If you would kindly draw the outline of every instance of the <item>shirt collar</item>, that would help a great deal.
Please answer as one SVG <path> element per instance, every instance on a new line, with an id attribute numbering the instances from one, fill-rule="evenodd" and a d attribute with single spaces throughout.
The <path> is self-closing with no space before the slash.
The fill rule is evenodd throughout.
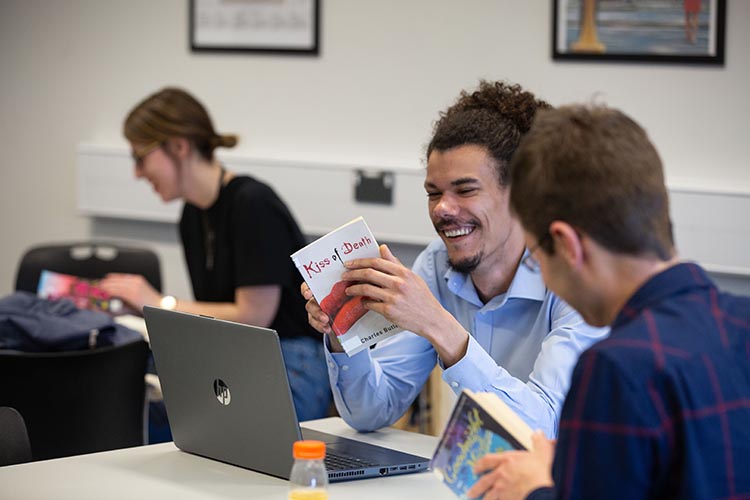
<path id="1" fill-rule="evenodd" d="M 623 324 L 629 321 L 647 307 L 668 297 L 694 289 L 712 288 L 716 287 L 702 268 L 695 263 L 682 263 L 671 267 L 654 276 L 644 283 L 630 298 L 617 316 L 612 325 L 613 328 Z"/>
<path id="2" fill-rule="evenodd" d="M 547 290 L 540 273 L 536 273 L 519 263 L 507 293 L 501 295 L 492 299 L 488 304 L 494 303 L 496 299 L 501 298 L 500 306 L 508 299 L 512 298 L 533 300 L 541 302 L 545 299 Z M 450 266 L 443 276 L 450 291 L 460 297 L 480 307 L 484 305 L 478 295 L 469 274 L 458 272 Z M 525 250 L 523 257 L 527 256 L 528 250 Z"/>

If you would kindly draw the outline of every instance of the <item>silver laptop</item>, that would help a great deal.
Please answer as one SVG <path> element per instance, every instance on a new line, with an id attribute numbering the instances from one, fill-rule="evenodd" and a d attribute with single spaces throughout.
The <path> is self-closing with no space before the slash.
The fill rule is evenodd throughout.
<path id="1" fill-rule="evenodd" d="M 291 471 L 293 442 L 300 439 L 316 439 L 326 442 L 328 475 L 330 482 L 416 472 L 428 469 L 429 459 L 308 429 L 301 432 L 294 407 L 277 333 L 272 330 L 190 314 L 164 310 L 146 306 L 144 314 L 156 367 L 161 383 L 168 418 L 175 445 L 183 451 L 286 479 Z"/>

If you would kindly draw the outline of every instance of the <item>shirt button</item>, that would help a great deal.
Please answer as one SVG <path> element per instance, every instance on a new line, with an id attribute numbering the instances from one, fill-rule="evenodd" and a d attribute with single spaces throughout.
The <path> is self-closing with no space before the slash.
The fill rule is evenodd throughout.
<path id="1" fill-rule="evenodd" d="M 328 366 L 331 368 L 335 368 L 333 367 L 335 366 L 333 362 L 328 362 Z"/>
<path id="2" fill-rule="evenodd" d="M 455 388 L 459 386 L 459 383 L 455 381 L 453 381 L 452 383 L 451 381 L 451 386 Z"/>
<path id="3" fill-rule="evenodd" d="M 349 365 L 343 365 L 341 368 L 342 371 L 348 371 L 349 369 Z"/>

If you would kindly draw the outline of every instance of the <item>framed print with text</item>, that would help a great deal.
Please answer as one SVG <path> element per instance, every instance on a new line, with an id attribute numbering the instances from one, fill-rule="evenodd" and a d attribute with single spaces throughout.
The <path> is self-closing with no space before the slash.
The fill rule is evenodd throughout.
<path id="1" fill-rule="evenodd" d="M 289 53 L 317 55 L 319 51 L 319 34 L 320 0 L 190 0 L 190 43 L 192 51 Z"/>

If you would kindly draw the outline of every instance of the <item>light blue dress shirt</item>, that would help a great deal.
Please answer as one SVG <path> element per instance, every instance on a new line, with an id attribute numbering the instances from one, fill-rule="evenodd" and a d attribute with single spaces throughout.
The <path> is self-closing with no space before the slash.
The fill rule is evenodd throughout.
<path id="1" fill-rule="evenodd" d="M 590 326 L 567 304 L 545 288 L 541 275 L 520 264 L 507 292 L 483 304 L 469 276 L 455 271 L 449 266 L 447 251 L 441 240 L 435 240 L 416 259 L 413 270 L 424 279 L 443 307 L 451 313 L 470 334 L 467 353 L 459 362 L 444 370 L 443 379 L 458 394 L 464 389 L 493 392 L 499 396 L 534 429 L 542 429 L 548 437 L 556 437 L 561 407 L 569 386 L 572 370 L 581 352 L 608 334 L 608 330 Z M 436 351 L 427 340 L 411 332 L 403 332 L 380 342 L 374 349 L 362 351 L 351 357 L 343 353 L 333 353 L 326 347 L 329 376 L 337 409 L 344 420 L 356 430 L 367 431 L 390 425 L 404 413 L 419 393 L 438 359 Z"/>

